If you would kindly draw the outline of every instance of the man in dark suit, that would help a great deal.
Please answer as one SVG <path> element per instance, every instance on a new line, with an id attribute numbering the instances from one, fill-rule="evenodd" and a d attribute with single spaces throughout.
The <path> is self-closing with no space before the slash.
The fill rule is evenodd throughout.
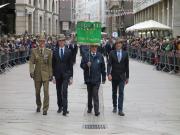
<path id="1" fill-rule="evenodd" d="M 109 54 L 109 59 L 107 67 L 108 79 L 110 81 L 112 81 L 112 90 L 113 108 L 113 112 L 116 113 L 117 111 L 117 88 L 119 87 L 118 107 L 119 113 L 117 113 L 121 116 L 123 116 L 125 115 L 123 111 L 123 107 L 124 91 L 124 85 L 128 83 L 129 75 L 129 61 L 128 54 L 127 52 L 122 50 L 123 42 L 123 40 L 121 39 L 117 39 L 115 43 L 116 50 L 111 51 L 110 56 Z"/>
<path id="2" fill-rule="evenodd" d="M 80 65 L 83 70 L 84 70 L 84 76 L 86 85 L 87 83 L 88 101 L 88 109 L 87 113 L 91 113 L 93 107 L 92 103 L 92 99 L 94 103 L 94 108 L 95 116 L 99 116 L 100 115 L 99 108 L 99 98 L 98 94 L 99 88 L 101 81 L 101 76 L 102 78 L 102 83 L 105 83 L 106 79 L 105 65 L 104 60 L 104 59 L 101 53 L 97 52 L 97 46 L 91 46 L 90 48 L 90 52 L 86 54 L 82 57 L 81 63 Z"/>
<path id="3" fill-rule="evenodd" d="M 60 36 L 58 39 L 57 48 L 54 50 L 53 55 L 52 62 L 53 72 L 53 76 L 55 77 L 57 93 L 57 103 L 59 108 L 57 112 L 60 113 L 63 111 L 63 115 L 66 116 L 69 112 L 67 111 L 68 105 L 68 85 L 72 84 L 73 70 L 72 54 L 70 50 L 69 49 L 65 47 L 65 36 L 62 34 L 60 34 Z"/>

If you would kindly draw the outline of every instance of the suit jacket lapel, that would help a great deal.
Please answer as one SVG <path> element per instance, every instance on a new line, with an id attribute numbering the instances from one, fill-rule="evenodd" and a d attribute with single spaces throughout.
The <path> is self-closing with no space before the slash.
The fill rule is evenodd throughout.
<path id="1" fill-rule="evenodd" d="M 64 52 L 64 56 L 62 57 L 66 57 L 67 53 L 67 48 L 65 48 Z"/>
<path id="2" fill-rule="evenodd" d="M 121 62 L 124 58 L 125 54 L 123 50 L 122 51 L 122 55 Z"/>

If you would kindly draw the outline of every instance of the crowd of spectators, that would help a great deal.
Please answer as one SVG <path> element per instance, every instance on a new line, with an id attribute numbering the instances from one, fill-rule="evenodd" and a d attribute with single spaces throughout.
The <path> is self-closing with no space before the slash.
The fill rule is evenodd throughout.
<path id="1" fill-rule="evenodd" d="M 171 38 L 173 39 L 165 38 L 139 38 L 133 37 L 128 39 L 124 39 L 124 43 L 123 48 L 129 52 L 129 56 L 134 59 L 151 64 L 155 66 L 157 70 L 162 70 L 166 72 L 179 72 L 180 70 L 180 38 Z M 27 35 L 22 35 L 20 36 L 9 36 L 1 38 L 0 39 L 0 72 L 2 72 L 5 68 L 14 66 L 15 65 L 25 63 L 29 58 L 30 53 L 31 55 L 31 49 L 36 47 L 38 43 L 37 41 L 38 37 L 38 34 L 37 36 Z M 108 55 L 110 51 L 114 49 L 114 38 L 111 38 L 107 39 L 103 38 L 101 45 L 98 49 L 107 59 L 108 61 Z M 56 38 L 54 37 L 48 37 L 46 41 L 46 47 L 52 50 L 55 48 L 56 44 Z M 89 50 L 89 46 L 80 46 L 80 49 L 81 55 L 85 52 Z M 69 41 L 67 38 L 67 42 Z"/>
<path id="2" fill-rule="evenodd" d="M 127 40 L 129 54 L 131 58 L 137 59 L 141 61 L 149 63 L 155 65 L 157 70 L 162 70 L 166 72 L 173 72 L 171 71 L 178 72 L 180 69 L 180 39 L 178 38 L 174 39 L 173 37 L 172 39 L 166 38 L 132 38 Z"/>
<path id="3" fill-rule="evenodd" d="M 38 43 L 37 40 L 39 36 L 38 35 L 34 36 L 30 35 L 18 35 L 20 36 L 14 35 L 9 35 L 0 38 L 0 71 L 1 73 L 5 71 L 6 71 L 7 68 L 10 68 L 18 64 L 21 64 L 26 63 L 26 62 L 29 58 L 30 52 L 31 54 L 31 49 L 36 47 Z M 48 38 L 46 46 L 51 49 L 52 47 L 53 42 L 53 38 Z"/>

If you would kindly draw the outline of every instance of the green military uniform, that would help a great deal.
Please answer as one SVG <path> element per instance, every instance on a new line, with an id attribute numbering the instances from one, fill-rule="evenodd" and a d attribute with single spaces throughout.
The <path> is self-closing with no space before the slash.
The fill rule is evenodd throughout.
<path id="1" fill-rule="evenodd" d="M 43 107 L 43 111 L 47 111 L 49 107 L 49 81 L 51 77 L 52 79 L 52 51 L 46 48 L 43 49 L 43 50 L 38 47 L 38 48 L 33 49 L 32 52 L 29 64 L 30 68 L 30 73 L 32 76 L 34 80 L 36 93 L 36 103 L 38 108 L 41 108 L 41 100 L 40 93 L 41 87 L 43 84 L 44 90 L 44 98 Z"/>

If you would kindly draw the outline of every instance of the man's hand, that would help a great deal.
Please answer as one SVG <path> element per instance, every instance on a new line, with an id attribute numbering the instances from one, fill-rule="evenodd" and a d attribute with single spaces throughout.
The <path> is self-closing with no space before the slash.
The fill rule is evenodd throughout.
<path id="1" fill-rule="evenodd" d="M 126 79 L 125 84 L 128 84 L 129 80 L 130 79 Z"/>
<path id="2" fill-rule="evenodd" d="M 108 76 L 108 80 L 111 81 L 112 81 L 112 77 L 110 73 Z"/>
<path id="3" fill-rule="evenodd" d="M 106 80 L 104 80 L 103 79 L 102 84 L 105 84 Z"/>
<path id="4" fill-rule="evenodd" d="M 33 78 L 34 78 L 34 74 L 32 73 L 30 73 L 30 77 Z"/>
<path id="5" fill-rule="evenodd" d="M 55 83 L 56 85 L 56 80 L 54 76 L 52 81 L 54 85 Z"/>
<path id="6" fill-rule="evenodd" d="M 88 62 L 87 65 L 90 69 L 91 66 L 91 62 Z"/>

